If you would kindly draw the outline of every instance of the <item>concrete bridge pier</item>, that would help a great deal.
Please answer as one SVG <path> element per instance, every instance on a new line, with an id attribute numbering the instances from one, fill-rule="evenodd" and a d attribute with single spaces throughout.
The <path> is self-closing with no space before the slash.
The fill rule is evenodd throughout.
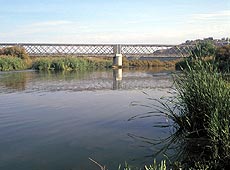
<path id="1" fill-rule="evenodd" d="M 113 58 L 113 67 L 116 68 L 121 68 L 122 66 L 122 55 L 121 48 L 122 48 L 120 44 L 116 44 L 118 45 L 114 45 L 113 48 L 113 52 L 115 56 Z"/>
<path id="2" fill-rule="evenodd" d="M 113 58 L 113 67 L 116 67 L 121 68 L 122 66 L 122 54 L 116 54 Z"/>

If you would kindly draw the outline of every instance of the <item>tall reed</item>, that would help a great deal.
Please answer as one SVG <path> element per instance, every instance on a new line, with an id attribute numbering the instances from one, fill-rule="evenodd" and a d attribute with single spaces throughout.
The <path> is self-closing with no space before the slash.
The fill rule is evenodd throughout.
<path id="1" fill-rule="evenodd" d="M 160 150 L 163 152 L 172 145 L 176 143 L 179 149 L 177 154 L 178 158 L 183 164 L 184 168 L 192 167 L 196 169 L 200 167 L 211 169 L 226 169 L 230 168 L 230 87 L 228 83 L 217 70 L 215 65 L 200 60 L 192 64 L 192 66 L 187 63 L 187 69 L 183 70 L 182 73 L 174 76 L 174 88 L 175 92 L 174 96 L 165 101 L 149 98 L 149 99 L 160 102 L 161 105 L 153 104 L 149 106 L 155 110 L 153 111 L 135 116 L 132 118 L 145 118 L 151 116 L 155 116 L 160 114 L 171 120 L 155 126 L 166 127 L 173 127 L 173 135 L 161 141 L 166 143 L 166 149 Z"/>
<path id="2" fill-rule="evenodd" d="M 97 59 L 82 58 L 70 57 L 57 57 L 53 58 L 43 57 L 44 58 L 39 58 L 34 61 L 32 68 L 38 70 L 55 70 L 59 71 L 68 70 L 81 70 L 95 68 L 102 68 L 109 67 L 112 65 L 112 61 Z"/>
<path id="3" fill-rule="evenodd" d="M 213 162 L 212 167 L 214 168 L 223 168 L 230 165 L 230 135 L 229 131 L 230 121 L 230 89 L 220 73 L 218 73 L 214 65 L 200 61 L 191 66 L 188 66 L 189 70 L 184 70 L 182 75 L 175 78 L 175 85 L 178 96 L 177 95 L 178 105 L 178 122 L 176 118 L 175 124 L 186 134 L 186 149 L 188 161 L 197 160 L 197 155 L 192 152 L 196 150 L 201 153 L 202 153 L 197 161 Z M 191 150 L 192 145 L 194 146 Z"/>
<path id="4" fill-rule="evenodd" d="M 0 71 L 5 71 L 18 70 L 22 70 L 27 68 L 27 63 L 25 62 L 26 61 L 20 58 L 9 56 L 0 56 Z"/>
<path id="5" fill-rule="evenodd" d="M 187 65 L 188 69 L 184 70 L 182 74 L 175 77 L 175 88 L 178 96 L 174 100 L 174 106 L 173 110 L 177 112 L 171 111 L 169 113 L 174 123 L 174 127 L 183 134 L 182 142 L 183 154 L 183 161 L 187 162 L 188 166 L 196 166 L 198 162 L 203 165 L 207 165 L 211 169 L 225 169 L 230 166 L 230 127 L 230 88 L 228 84 L 218 72 L 216 67 L 208 62 L 198 61 L 191 66 Z"/>

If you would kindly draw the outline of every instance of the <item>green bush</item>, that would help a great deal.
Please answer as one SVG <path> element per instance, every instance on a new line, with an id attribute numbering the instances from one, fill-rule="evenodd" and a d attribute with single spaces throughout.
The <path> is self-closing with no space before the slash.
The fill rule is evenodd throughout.
<path id="1" fill-rule="evenodd" d="M 216 58 L 215 58 L 217 63 L 219 64 L 219 70 L 223 72 L 230 72 L 230 45 L 225 45 L 227 46 L 222 46 L 217 48 L 216 54 Z"/>
<path id="2" fill-rule="evenodd" d="M 129 60 L 125 57 L 123 57 L 123 67 L 170 67 L 175 66 L 175 63 L 177 62 L 173 61 L 168 61 L 152 60 L 139 60 L 137 59 Z"/>
<path id="3" fill-rule="evenodd" d="M 98 59 L 79 58 L 69 57 L 63 57 L 57 58 L 57 57 L 55 58 L 41 58 L 34 61 L 32 68 L 38 70 L 80 70 L 98 68 L 103 68 L 111 66 L 111 64 L 112 62 L 108 60 Z"/>
<path id="4" fill-rule="evenodd" d="M 198 62 L 203 61 L 207 60 L 205 61 L 211 62 L 216 53 L 216 48 L 214 44 L 212 42 L 208 41 L 203 41 L 198 43 L 190 50 L 189 54 L 190 53 L 189 57 L 184 59 L 184 60 L 177 62 L 175 65 L 176 70 L 180 70 L 187 69 L 189 68 L 187 66 L 196 64 Z"/>
<path id="5" fill-rule="evenodd" d="M 24 48 L 19 46 L 12 46 L 14 47 L 10 47 L 2 48 L 0 51 L 0 55 L 8 55 L 20 58 L 25 60 L 29 60 L 30 59 L 28 54 L 26 52 Z"/>
<path id="6" fill-rule="evenodd" d="M 0 56 L 0 71 L 5 71 L 18 70 L 22 70 L 27 68 L 27 65 L 25 61 L 19 58 L 10 56 Z"/>
<path id="7" fill-rule="evenodd" d="M 230 61 L 230 45 L 226 45 L 224 46 L 218 47 L 216 53 L 216 60 L 221 61 Z"/>
<path id="8" fill-rule="evenodd" d="M 175 65 L 175 69 L 177 70 L 181 70 L 189 68 L 187 67 L 189 63 L 190 66 L 192 64 L 192 60 L 189 58 L 187 59 L 185 59 L 176 63 Z"/>
<path id="9" fill-rule="evenodd" d="M 215 45 L 212 42 L 208 41 L 203 41 L 198 43 L 197 43 L 194 48 L 190 51 L 190 58 L 196 59 L 200 59 L 213 56 L 215 55 L 216 49 Z"/>
<path id="10" fill-rule="evenodd" d="M 8 47 L 0 49 L 0 56 L 12 56 L 23 60 L 25 65 L 27 66 L 23 68 L 25 69 L 28 68 L 31 68 L 31 60 L 29 56 L 26 52 L 24 48 L 19 46 L 15 46 L 11 47 Z"/>
<path id="11" fill-rule="evenodd" d="M 159 115 L 158 113 L 162 114 L 168 120 L 167 122 L 163 121 L 156 125 L 156 127 L 168 127 L 172 128 L 172 136 L 166 138 L 160 141 L 160 145 L 165 145 L 161 150 L 164 154 L 168 148 L 173 148 L 176 143 L 176 148 L 179 149 L 177 154 L 178 160 L 183 163 L 183 167 L 198 169 L 201 167 L 208 167 L 208 169 L 230 169 L 230 88 L 229 84 L 218 71 L 215 64 L 200 60 L 190 65 L 188 64 L 182 72 L 174 77 L 175 83 L 174 82 L 175 95 L 163 101 L 149 98 L 152 101 L 157 101 L 162 105 L 154 104 L 147 104 L 147 107 L 155 107 L 153 111 L 135 116 L 130 119 L 149 117 Z"/>
<path id="12" fill-rule="evenodd" d="M 42 59 L 38 59 L 33 63 L 32 68 L 36 70 L 50 70 L 51 66 L 51 60 L 48 58 L 40 58 Z"/>
<path id="13" fill-rule="evenodd" d="M 188 165 L 193 167 L 199 162 L 200 165 L 208 165 L 212 169 L 222 169 L 230 166 L 230 88 L 228 84 L 218 72 L 214 65 L 204 61 L 194 62 L 193 66 L 188 65 L 186 70 L 183 70 L 182 75 L 176 76 L 175 81 L 175 85 L 177 96 L 173 101 L 169 101 L 174 105 L 174 110 L 170 110 L 166 115 L 173 120 L 175 129 L 181 132 L 182 136 L 180 143 L 182 144 L 181 148 L 183 148 L 183 161 L 188 163 Z M 173 111 L 177 109 L 177 113 Z"/>

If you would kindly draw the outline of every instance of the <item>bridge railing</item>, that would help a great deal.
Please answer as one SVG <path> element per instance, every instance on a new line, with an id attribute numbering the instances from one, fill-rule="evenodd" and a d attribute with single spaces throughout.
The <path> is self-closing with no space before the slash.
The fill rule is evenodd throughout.
<path id="1" fill-rule="evenodd" d="M 156 57 L 185 57 L 189 55 L 189 51 L 191 50 L 191 46 L 175 45 L 171 45 L 149 44 L 39 44 L 19 43 L 0 43 L 0 48 L 8 47 L 13 46 L 19 46 L 25 48 L 28 54 L 34 56 L 49 56 L 51 55 L 56 56 L 65 55 L 88 56 L 107 56 L 112 57 L 116 54 L 121 54 L 126 56 L 139 57 L 151 56 Z"/>

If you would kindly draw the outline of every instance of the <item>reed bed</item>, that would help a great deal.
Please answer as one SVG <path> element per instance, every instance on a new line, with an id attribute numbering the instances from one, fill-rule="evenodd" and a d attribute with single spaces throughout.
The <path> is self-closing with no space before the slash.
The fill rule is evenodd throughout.
<path id="1" fill-rule="evenodd" d="M 38 58 L 34 60 L 32 67 L 33 69 L 38 70 L 52 70 L 61 71 L 65 70 L 72 71 L 88 69 L 99 68 L 104 68 L 111 67 L 112 63 L 112 61 L 100 59 L 81 58 L 73 57 L 53 57 L 55 58 L 41 57 L 43 58 Z"/>
<path id="2" fill-rule="evenodd" d="M 30 58 L 23 47 L 13 46 L 15 47 L 11 47 L 1 48 L 0 51 L 0 71 L 4 71 L 21 70 L 26 69 L 30 67 L 31 65 L 31 60 Z"/>
<path id="3" fill-rule="evenodd" d="M 1 57 L 0 55 L 0 71 L 5 71 L 20 70 L 27 69 L 28 67 L 27 62 L 24 60 L 20 58 L 11 56 L 2 55 Z"/>
<path id="4" fill-rule="evenodd" d="M 218 70 L 217 66 L 207 62 L 200 60 L 191 65 L 187 64 L 187 69 L 185 69 L 179 74 L 174 76 L 174 87 L 173 85 L 174 94 L 172 97 L 161 100 L 148 97 L 149 101 L 154 101 L 154 103 L 146 104 L 135 103 L 132 105 L 145 106 L 153 109 L 152 111 L 132 117 L 130 120 L 138 118 L 147 118 L 151 116 L 163 116 L 170 121 L 160 123 L 155 125 L 157 127 L 163 128 L 167 127 L 172 129 L 172 135 L 166 138 L 161 140 L 157 143 L 153 141 L 148 141 L 148 143 L 165 145 L 158 153 L 167 154 L 167 150 L 170 148 L 174 148 L 176 152 L 173 156 L 177 161 L 181 162 L 183 169 L 230 169 L 230 88 L 229 83 Z M 161 104 L 153 104 L 158 101 Z"/>
<path id="5" fill-rule="evenodd" d="M 192 66 L 187 66 L 189 70 L 184 70 L 182 75 L 175 78 L 175 86 L 177 93 L 177 102 L 176 106 L 178 113 L 171 112 L 173 120 L 177 129 L 183 132 L 185 141 L 184 146 L 184 157 L 192 166 L 199 161 L 203 164 L 208 165 L 210 169 L 222 169 L 230 166 L 230 134 L 229 130 L 230 124 L 230 88 L 227 82 L 223 78 L 214 65 L 206 62 L 199 61 Z M 199 152 L 199 156 L 195 153 Z"/>
<path id="6" fill-rule="evenodd" d="M 175 64 L 181 60 L 178 59 L 170 61 L 166 61 L 154 60 L 136 60 L 138 59 L 129 60 L 125 57 L 123 57 L 123 67 L 145 67 L 149 68 L 154 67 L 167 67 L 165 68 L 171 67 L 175 67 Z"/>

